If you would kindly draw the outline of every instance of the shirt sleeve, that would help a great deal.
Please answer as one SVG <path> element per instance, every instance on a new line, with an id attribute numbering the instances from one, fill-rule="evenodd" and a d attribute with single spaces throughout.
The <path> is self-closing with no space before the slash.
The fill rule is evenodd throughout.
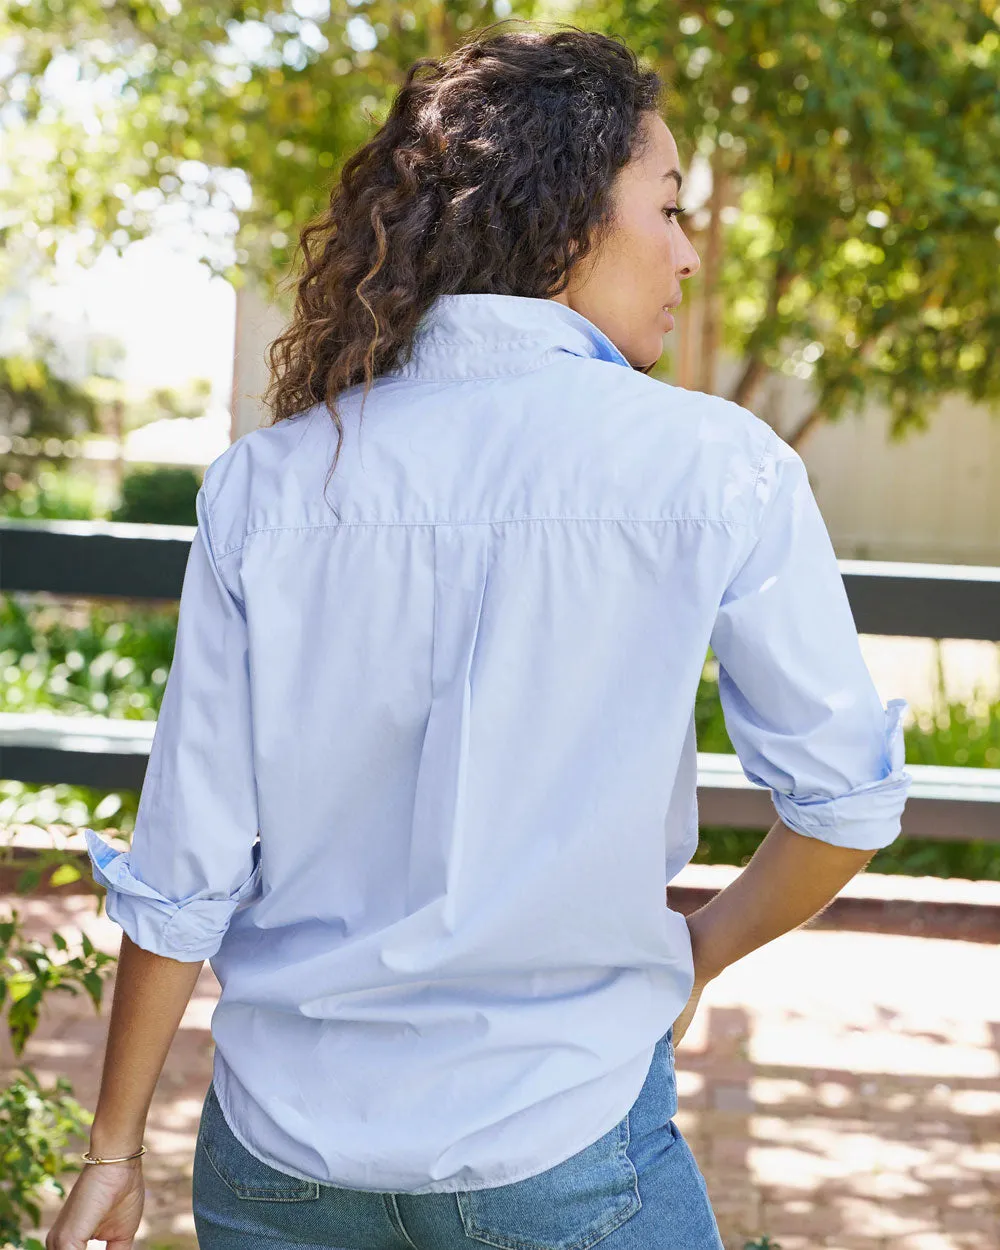
<path id="1" fill-rule="evenodd" d="M 908 703 L 892 698 L 884 709 L 866 666 L 835 553 L 799 455 L 771 431 L 760 466 L 755 501 L 759 518 L 740 554 L 738 569 L 725 590 L 710 641 L 719 665 L 720 698 L 728 733 L 749 781 L 770 788 L 779 818 L 795 832 L 847 848 L 880 849 L 897 838 L 911 777 L 904 769 L 903 715 Z"/>
<path id="2" fill-rule="evenodd" d="M 106 912 L 140 947 L 176 960 L 197 962 L 216 954 L 235 909 L 255 897 L 261 872 L 257 805 L 251 734 L 248 641 L 244 605 L 223 579 L 213 544 L 207 490 L 211 469 L 209 465 L 196 499 L 197 525 L 182 584 L 174 651 L 153 738 L 129 851 L 118 850 L 92 829 L 84 829 L 95 880 L 106 888 Z"/>

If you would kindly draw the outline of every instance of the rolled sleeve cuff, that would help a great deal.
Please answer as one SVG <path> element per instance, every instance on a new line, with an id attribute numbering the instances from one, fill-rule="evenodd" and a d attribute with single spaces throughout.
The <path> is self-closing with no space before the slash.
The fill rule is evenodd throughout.
<path id="1" fill-rule="evenodd" d="M 166 897 L 134 875 L 131 870 L 129 853 L 115 848 L 92 829 L 85 827 L 84 832 L 95 881 L 106 888 L 106 908 L 108 916 L 124 930 L 136 945 L 160 955 L 177 960 L 194 962 L 209 958 L 218 951 L 234 911 L 255 893 L 260 877 L 260 846 L 254 845 L 254 867 L 242 884 L 229 896 L 211 898 L 196 896 L 177 902 Z"/>
<path id="2" fill-rule="evenodd" d="M 833 797 L 796 799 L 772 789 L 774 804 L 781 821 L 796 832 L 847 848 L 877 850 L 889 845 L 900 835 L 901 819 L 912 777 L 904 768 L 905 754 L 902 719 L 908 705 L 905 699 L 892 699 L 886 705 L 883 744 L 883 778 L 860 785 L 846 794 Z"/>

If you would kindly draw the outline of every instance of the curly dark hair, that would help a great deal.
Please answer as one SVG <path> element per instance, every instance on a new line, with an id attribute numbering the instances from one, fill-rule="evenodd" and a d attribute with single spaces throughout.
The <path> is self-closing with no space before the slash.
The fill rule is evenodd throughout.
<path id="1" fill-rule="evenodd" d="M 613 219 L 612 185 L 618 172 L 644 146 L 643 113 L 659 109 L 663 83 L 655 71 L 641 67 L 635 54 L 619 40 L 564 24 L 546 34 L 531 28 L 499 30 L 506 22 L 484 28 L 443 59 L 422 58 L 411 65 L 380 130 L 345 161 L 326 210 L 301 230 L 302 267 L 292 321 L 268 349 L 271 380 L 264 397 L 276 423 L 324 400 L 338 432 L 334 471 L 344 436 L 335 400 L 338 393 L 364 381 L 362 407 L 375 377 L 409 361 L 419 321 L 438 295 L 492 293 L 545 298 L 565 290 L 571 270 L 600 242 Z"/>

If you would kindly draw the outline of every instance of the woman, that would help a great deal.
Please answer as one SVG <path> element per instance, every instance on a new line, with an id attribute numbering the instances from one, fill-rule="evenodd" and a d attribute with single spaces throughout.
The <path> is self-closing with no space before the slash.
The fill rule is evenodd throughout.
<path id="1" fill-rule="evenodd" d="M 676 141 L 658 111 L 659 82 L 617 41 L 571 28 L 547 32 L 488 29 L 446 59 L 413 66 L 380 132 L 347 163 L 326 215 L 303 232 L 304 264 L 293 323 L 272 349 L 274 422 L 240 439 L 205 471 L 174 652 L 129 853 L 86 831 L 95 872 L 123 934 L 101 1091 L 85 1167 L 46 1242 L 48 1250 L 83 1250 L 87 1236 L 131 1248 L 142 1209 L 141 1141 L 148 1105 L 172 1036 L 206 957 L 223 987 L 211 1024 L 216 1050 L 194 1160 L 193 1210 L 203 1250 L 253 1246 L 444 1250 L 466 1245 L 571 1250 L 718 1250 L 722 1243 L 703 1177 L 675 1123 L 674 1056 L 706 983 L 732 962 L 816 914 L 899 828 L 906 790 L 898 699 L 883 709 L 865 666 L 832 549 L 798 455 L 745 408 L 648 378 L 697 257 L 678 221 L 681 178 Z M 772 790 L 779 819 L 738 881 L 687 919 L 666 907 L 665 888 L 698 844 L 693 701 L 709 644 L 717 657 L 727 725 L 748 777 Z M 338 508 L 324 497 L 337 467 Z"/>

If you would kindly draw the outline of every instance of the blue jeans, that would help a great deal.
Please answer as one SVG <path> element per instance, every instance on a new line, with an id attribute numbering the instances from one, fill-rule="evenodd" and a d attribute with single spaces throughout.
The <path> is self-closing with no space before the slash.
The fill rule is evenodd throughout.
<path id="1" fill-rule="evenodd" d="M 657 1043 L 647 1078 L 635 1102 L 620 1123 L 595 1142 L 554 1167 L 514 1183 L 486 1189 L 417 1194 L 353 1190 L 300 1179 L 268 1166 L 245 1149 L 228 1128 L 211 1084 L 204 1101 L 195 1154 L 192 1191 L 194 1217 L 200 1250 L 301 1250 L 307 1246 L 338 1250 L 470 1250 L 483 1245 L 504 1250 L 588 1250 L 599 1242 L 603 1250 L 724 1250 L 705 1182 L 686 1141 L 673 1122 L 677 1101 L 671 1028 Z"/>

